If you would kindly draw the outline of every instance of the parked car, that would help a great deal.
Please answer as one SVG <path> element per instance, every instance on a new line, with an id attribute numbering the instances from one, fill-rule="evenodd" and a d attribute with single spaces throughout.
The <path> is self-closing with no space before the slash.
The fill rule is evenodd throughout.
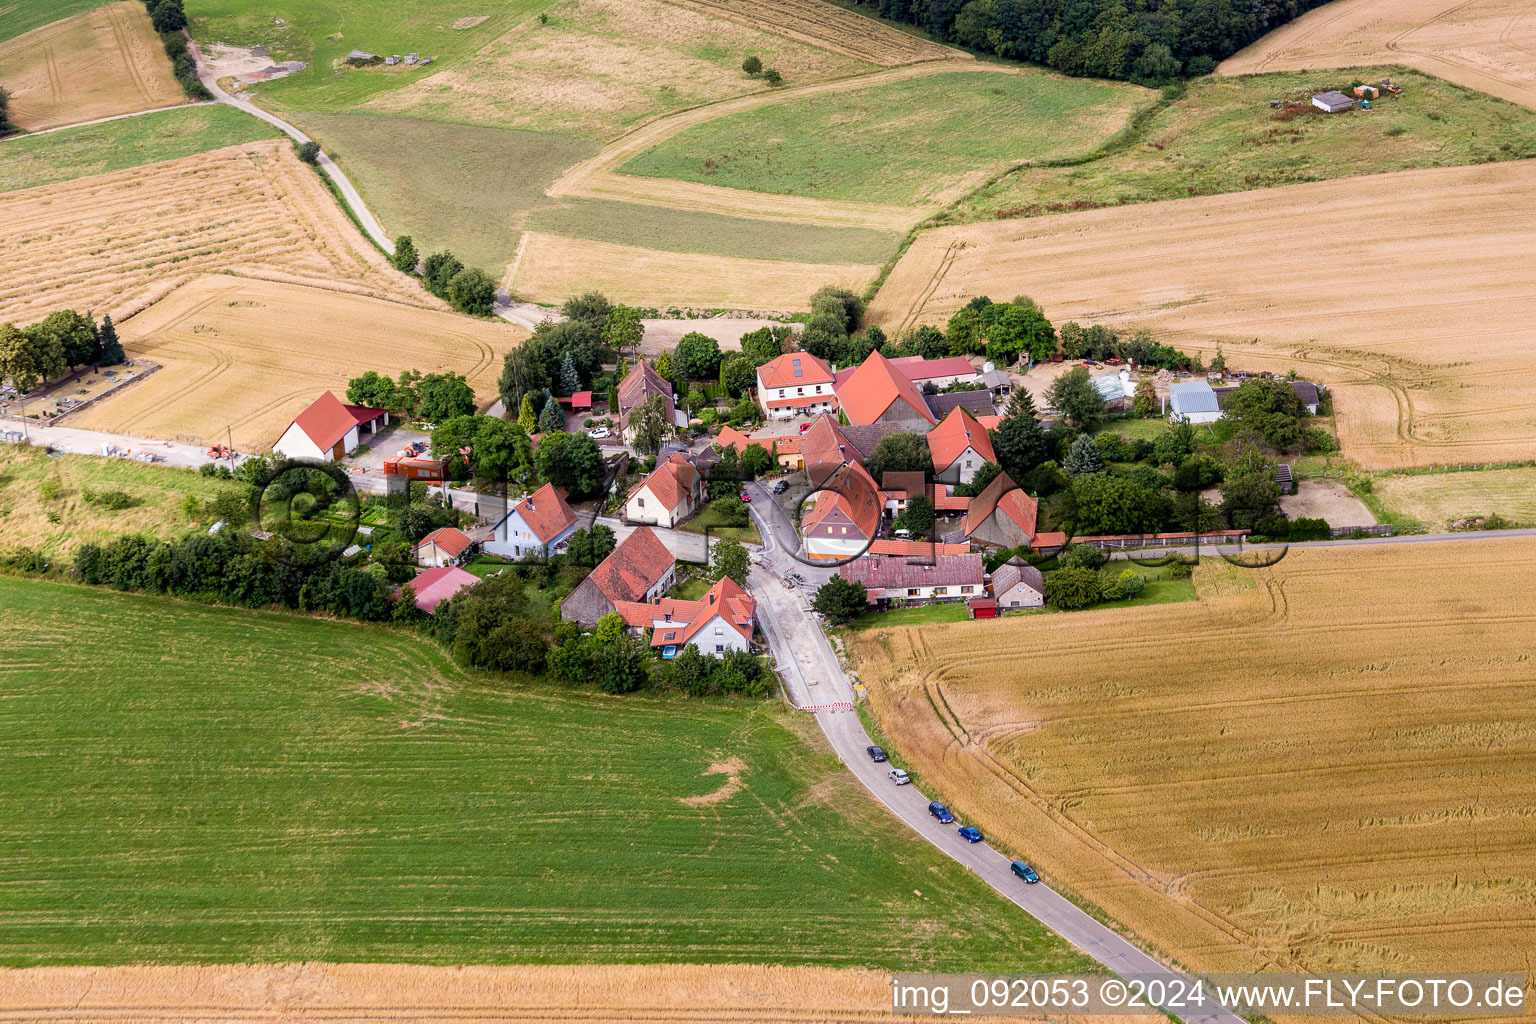
<path id="1" fill-rule="evenodd" d="M 982 834 L 978 829 L 968 826 L 958 828 L 958 835 L 962 838 L 971 843 L 981 842 L 983 838 Z"/>
<path id="2" fill-rule="evenodd" d="M 807 423 L 799 425 L 798 432 L 802 434 L 808 430 L 811 425 L 812 424 Z"/>
<path id="3" fill-rule="evenodd" d="M 611 437 L 611 432 L 607 427 L 599 426 L 588 431 L 589 437 L 600 440 Z"/>
<path id="4" fill-rule="evenodd" d="M 910 783 L 910 777 L 906 771 L 898 768 L 894 768 L 887 772 L 887 777 L 897 785 L 905 785 Z"/>
<path id="5" fill-rule="evenodd" d="M 1021 861 L 1013 861 L 1011 867 L 1012 872 L 1029 884 L 1033 884 L 1039 882 L 1039 877 L 1032 867 Z"/>
<path id="6" fill-rule="evenodd" d="M 750 494 L 748 492 L 742 491 L 739 496 L 740 500 L 745 503 L 750 503 L 752 499 Z"/>
<path id="7" fill-rule="evenodd" d="M 772 489 L 772 493 L 776 494 L 781 494 L 788 488 L 788 481 L 780 479 L 782 480 L 777 481 Z"/>
<path id="8" fill-rule="evenodd" d="M 874 745 L 867 747 L 867 752 L 874 762 L 879 763 L 887 761 L 887 756 L 881 747 Z"/>
<path id="9" fill-rule="evenodd" d="M 942 824 L 953 823 L 953 816 L 946 806 L 940 802 L 936 801 L 932 801 L 929 805 L 929 813 L 935 817 Z"/>

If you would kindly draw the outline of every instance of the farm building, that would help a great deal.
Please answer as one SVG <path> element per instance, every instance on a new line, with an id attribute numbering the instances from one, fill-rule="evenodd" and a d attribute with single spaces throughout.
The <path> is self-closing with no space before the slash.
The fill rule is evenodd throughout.
<path id="1" fill-rule="evenodd" d="M 1137 383 L 1133 380 L 1129 371 L 1123 369 L 1116 373 L 1103 375 L 1092 378 L 1092 383 L 1111 410 L 1115 412 L 1125 412 L 1132 408 Z"/>
<path id="2" fill-rule="evenodd" d="M 617 412 L 620 430 L 626 441 L 634 440 L 628 421 L 634 410 L 655 394 L 663 396 L 667 422 L 674 426 L 686 426 L 686 416 L 677 412 L 672 385 L 642 359 L 625 377 L 617 387 L 618 408 Z"/>
<path id="3" fill-rule="evenodd" d="M 894 362 L 878 352 L 874 352 L 857 368 L 837 374 L 837 396 L 847 420 L 852 424 L 890 424 L 902 429 L 924 432 L 938 422 L 923 398 L 918 387 Z"/>
<path id="4" fill-rule="evenodd" d="M 838 402 L 834 387 L 834 374 L 825 362 L 805 352 L 784 353 L 757 368 L 758 401 L 768 419 L 789 419 L 795 416 L 837 412 Z"/>
<path id="5" fill-rule="evenodd" d="M 1354 100 L 1340 92 L 1333 90 L 1311 96 L 1311 102 L 1314 107 L 1326 113 L 1331 114 L 1347 111 L 1354 106 Z"/>
<path id="6" fill-rule="evenodd" d="M 970 500 L 964 523 L 963 535 L 972 545 L 1011 548 L 1032 543 L 1036 530 L 1038 501 L 1019 488 L 1006 473 L 1000 473 L 980 494 Z"/>
<path id="7" fill-rule="evenodd" d="M 988 432 L 964 408 L 956 408 L 925 436 L 932 455 L 935 477 L 939 482 L 952 486 L 970 482 L 983 463 L 997 461 Z"/>
<path id="8" fill-rule="evenodd" d="M 1032 543 L 1033 550 L 1042 555 L 1048 555 L 1057 553 L 1066 547 L 1068 540 L 1066 533 L 1061 531 L 1050 531 L 1036 534 Z"/>
<path id="9" fill-rule="evenodd" d="M 979 381 L 981 376 L 965 357 L 957 356 L 935 359 L 926 359 L 920 356 L 903 356 L 890 360 L 898 369 L 921 390 L 930 385 L 941 389 L 956 383 L 973 383 Z"/>
<path id="10" fill-rule="evenodd" d="M 1217 396 L 1208 382 L 1202 381 L 1173 383 L 1170 387 L 1168 418 L 1174 422 L 1186 422 L 1194 424 L 1210 423 L 1220 419 L 1222 414 Z"/>
<path id="11" fill-rule="evenodd" d="M 681 454 L 673 454 L 630 491 L 624 505 L 625 521 L 672 528 L 692 514 L 703 504 L 706 494 L 704 475 Z"/>
<path id="12" fill-rule="evenodd" d="M 561 617 L 588 626 L 594 625 L 603 615 L 616 611 L 620 602 L 651 603 L 671 589 L 677 578 L 674 558 L 650 528 L 642 526 L 636 529 L 615 548 L 567 597 L 561 605 Z"/>
<path id="13" fill-rule="evenodd" d="M 621 602 L 617 609 L 631 628 L 637 630 L 652 629 L 651 646 L 659 649 L 663 658 L 673 658 L 693 643 L 703 655 L 721 658 L 731 651 L 749 651 L 755 627 L 755 600 L 730 577 L 722 577 L 701 599 L 694 601 L 660 598 L 650 602 Z"/>
<path id="14" fill-rule="evenodd" d="M 909 557 L 872 555 L 840 566 L 838 572 L 846 581 L 864 584 L 868 602 L 873 605 L 920 603 L 939 601 L 965 600 L 985 594 L 984 560 L 978 553 Z"/>
<path id="15" fill-rule="evenodd" d="M 992 574 L 992 594 L 1001 609 L 1027 608 L 1042 607 L 1045 601 L 1045 582 L 1042 572 L 1016 556 L 1007 561 Z"/>
<path id="16" fill-rule="evenodd" d="M 562 550 L 577 529 L 578 519 L 567 503 L 562 492 L 552 484 L 546 484 L 513 506 L 495 525 L 492 535 L 484 545 L 486 552 L 509 558 L 544 558 Z"/>
<path id="17" fill-rule="evenodd" d="M 1321 389 L 1316 385 L 1307 381 L 1291 381 L 1290 385 L 1309 415 L 1316 415 L 1321 402 Z"/>
<path id="18" fill-rule="evenodd" d="M 924 399 L 933 415 L 940 421 L 955 409 L 962 408 L 978 419 L 995 414 L 995 406 L 990 392 L 985 389 L 933 394 L 925 394 Z"/>
<path id="19" fill-rule="evenodd" d="M 332 462 L 340 460 L 346 453 L 356 448 L 363 438 L 370 437 L 389 423 L 389 413 L 385 410 L 344 404 L 328 390 L 295 419 L 272 447 L 273 451 L 291 458 Z"/>
<path id="20" fill-rule="evenodd" d="M 991 362 L 985 364 L 980 380 L 984 384 L 994 401 L 1008 396 L 1013 391 L 1013 383 L 1007 372 L 996 368 Z"/>
<path id="21" fill-rule="evenodd" d="M 881 488 L 884 514 L 893 518 L 905 511 L 908 501 L 915 497 L 926 497 L 929 487 L 926 474 L 921 471 L 886 471 L 879 482 Z"/>
<path id="22" fill-rule="evenodd" d="M 433 531 L 425 536 L 412 548 L 415 564 L 425 567 L 439 567 L 457 564 L 462 556 L 472 545 L 471 537 L 454 527 L 444 527 Z"/>
<path id="23" fill-rule="evenodd" d="M 465 588 L 474 586 L 481 582 L 480 578 L 456 566 L 443 566 L 425 569 L 409 582 L 415 594 L 415 605 L 426 614 L 433 614 L 438 606 Z"/>
<path id="24" fill-rule="evenodd" d="M 353 49 L 345 59 L 346 63 L 356 65 L 374 63 L 380 60 L 377 55 L 369 52 Z"/>

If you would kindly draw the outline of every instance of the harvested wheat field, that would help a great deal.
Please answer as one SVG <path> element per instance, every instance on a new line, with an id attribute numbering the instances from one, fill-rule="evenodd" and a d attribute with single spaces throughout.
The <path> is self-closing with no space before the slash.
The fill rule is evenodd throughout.
<path id="1" fill-rule="evenodd" d="M 526 302 L 557 303 L 586 290 L 600 290 L 614 301 L 642 305 L 691 305 L 718 308 L 796 310 L 805 309 L 813 292 L 828 283 L 859 292 L 879 270 L 875 265 L 805 263 L 669 252 L 589 240 L 567 238 L 530 231 L 524 233 L 518 254 L 501 285 Z"/>
<path id="2" fill-rule="evenodd" d="M 1271 32 L 1220 64 L 1217 74 L 1236 75 L 1273 71 L 1352 67 L 1386 62 L 1405 64 L 1487 93 L 1536 109 L 1536 11 L 1527 0 L 1335 0 Z"/>
<path id="3" fill-rule="evenodd" d="M 1210 559 L 1196 571 L 1199 602 L 859 632 L 852 645 L 885 734 L 934 792 L 1000 844 L 1194 970 L 1302 969 L 1322 971 L 1522 970 L 1535 942 L 1536 701 L 1530 639 L 1536 630 L 1536 537 L 1497 540 L 1295 550 L 1270 569 L 1244 570 Z"/>
<path id="4" fill-rule="evenodd" d="M 692 8 L 874 64 L 889 66 L 957 56 L 963 53 L 904 32 L 870 17 L 838 7 L 826 0 L 668 0 L 672 3 Z"/>
<path id="5" fill-rule="evenodd" d="M 228 425 L 239 450 L 265 450 L 323 388 L 343 392 L 349 379 L 368 369 L 393 375 L 404 370 L 463 372 L 482 401 L 493 399 L 504 353 L 529 335 L 511 324 L 478 321 L 452 313 L 409 307 L 379 299 L 290 284 L 211 275 L 192 281 L 121 325 L 122 344 L 133 358 L 151 360 L 162 369 L 72 417 L 69 425 L 155 438 L 223 439 Z"/>
<path id="6" fill-rule="evenodd" d="M 87 309 L 119 319 L 135 313 L 194 276 L 211 271 L 314 285 L 339 291 L 446 309 L 411 279 L 393 269 L 346 218 L 316 173 L 298 161 L 288 141 L 268 140 L 54 185 L 0 194 L 0 263 L 9 269 L 0 279 L 0 322 L 28 323 L 60 308 Z"/>
<path id="7" fill-rule="evenodd" d="M 942 323 L 972 296 L 1029 294 L 1053 320 L 1146 326 L 1174 344 L 1209 354 L 1224 340 L 1229 366 L 1296 370 L 1334 386 L 1339 434 L 1346 456 L 1373 468 L 1527 459 L 1536 443 L 1536 378 L 1520 369 L 1536 352 L 1536 265 L 1528 257 L 1536 248 L 1536 161 L 1402 172 L 1241 193 L 933 230 L 920 236 L 883 285 L 868 316 L 896 333 L 922 323 Z"/>
<path id="8" fill-rule="evenodd" d="M 185 102 L 183 90 L 171 73 L 170 63 L 142 3 L 124 0 L 52 23 L 0 44 L 0 85 L 12 94 L 10 118 L 23 129 L 36 130 Z"/>
<path id="9" fill-rule="evenodd" d="M 305 963 L 267 966 L 73 967 L 0 971 L 0 1021 L 54 1019 L 96 1023 L 129 1020 L 163 1020 L 215 1016 L 226 1023 L 314 1017 L 343 1024 L 354 1021 L 451 1021 L 460 1024 L 578 1020 L 600 1024 L 645 1020 L 731 1022 L 858 1022 L 890 1019 L 890 974 L 821 968 L 734 965 L 457 967 Z M 1093 1017 L 1099 1024 L 1155 1024 L 1159 1017 Z M 1028 1024 L 1030 1017 L 975 1018 Z"/>

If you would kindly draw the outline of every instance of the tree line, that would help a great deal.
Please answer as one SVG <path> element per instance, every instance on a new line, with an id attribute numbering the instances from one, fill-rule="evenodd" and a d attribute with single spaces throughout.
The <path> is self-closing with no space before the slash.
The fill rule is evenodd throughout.
<path id="1" fill-rule="evenodd" d="M 1219 62 L 1271 30 L 1320 5 L 1326 0 L 853 0 L 886 18 L 922 28 L 938 39 L 999 57 L 1045 65 L 1071 75 L 1127 80 L 1148 85 L 1161 85 L 1180 77 L 1194 77 L 1211 73 Z"/>
<path id="2" fill-rule="evenodd" d="M 92 317 L 70 310 L 60 310 L 33 324 L 18 328 L 13 323 L 0 324 L 0 378 L 9 378 L 17 392 L 24 395 L 41 384 L 63 376 L 74 368 L 89 365 L 116 365 L 124 362 L 126 357 L 109 314 L 98 325 Z"/>
<path id="3" fill-rule="evenodd" d="M 197 73 L 196 62 L 189 50 L 188 41 L 184 33 L 188 23 L 182 0 L 144 0 L 144 5 L 150 17 L 153 28 L 160 36 L 167 58 L 171 61 L 173 74 L 189 98 L 200 101 L 212 99 L 212 94 L 202 83 Z"/>

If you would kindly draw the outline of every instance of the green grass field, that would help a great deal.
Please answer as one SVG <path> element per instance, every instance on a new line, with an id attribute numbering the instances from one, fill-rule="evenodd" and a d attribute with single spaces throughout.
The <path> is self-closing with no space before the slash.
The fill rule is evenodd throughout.
<path id="1" fill-rule="evenodd" d="M 696 514 L 680 525 L 679 529 L 700 534 L 711 534 L 715 537 L 733 539 L 745 544 L 762 545 L 762 539 L 754 521 L 749 519 L 746 527 L 722 526 L 720 516 L 706 505 Z"/>
<path id="2" fill-rule="evenodd" d="M 51 558 L 66 554 L 84 542 L 103 542 L 124 533 L 142 533 L 167 539 L 200 526 L 181 511 L 181 505 L 188 494 L 205 503 L 233 486 L 188 470 L 149 465 L 127 459 L 77 455 L 49 458 L 42 448 L 4 445 L 0 447 L 0 551 L 29 547 Z M 96 492 L 122 490 L 136 502 L 124 510 L 109 509 L 85 500 L 86 490 Z M 53 498 L 45 496 L 45 483 L 52 480 L 58 491 Z"/>
<path id="3" fill-rule="evenodd" d="M 1134 143 L 1097 160 L 1071 167 L 1032 168 L 1008 175 L 959 204 L 947 221 L 970 221 L 1035 215 L 1091 206 L 1109 206 L 1223 193 L 1373 173 L 1514 159 L 1536 155 L 1536 112 L 1416 72 L 1395 67 L 1198 79 L 1183 97 L 1155 115 Z M 1347 92 L 1354 81 L 1375 82 L 1388 75 L 1406 89 L 1400 98 L 1384 94 L 1370 109 L 1329 116 L 1316 111 L 1284 119 L 1285 112 L 1270 109 L 1271 99 L 1307 104 L 1312 93 L 1337 87 Z"/>
<path id="4" fill-rule="evenodd" d="M 0 192 L 39 186 L 188 156 L 246 142 L 279 137 L 281 132 L 261 120 L 224 105 L 210 105 L 184 108 L 30 137 L 20 136 L 0 143 Z"/>
<path id="5" fill-rule="evenodd" d="M 515 252 L 527 211 L 549 202 L 542 193 L 564 168 L 597 152 L 596 143 L 554 135 L 452 124 L 408 118 L 358 114 L 334 115 L 300 114 L 294 120 L 317 139 L 353 180 L 390 235 L 410 234 L 422 255 L 448 248 L 468 265 L 482 267 L 499 276 Z"/>
<path id="6" fill-rule="evenodd" d="M 903 204 L 932 201 L 968 181 L 1019 161 L 1064 156 L 1086 150 L 1120 130 L 1134 109 L 1152 101 L 1153 93 L 1134 86 L 1025 71 L 1018 74 L 948 73 L 843 93 L 776 104 L 695 126 L 622 166 L 625 173 L 685 180 L 770 193 Z"/>
<path id="7" fill-rule="evenodd" d="M 527 228 L 552 234 L 676 252 L 833 264 L 852 263 L 878 264 L 893 256 L 902 239 L 899 234 L 868 229 L 760 220 L 604 200 L 569 200 L 534 211 L 528 219 Z"/>
<path id="8" fill-rule="evenodd" d="M 465 676 L 430 643 L 411 634 L 292 615 L 225 609 L 53 583 L 0 577 L 0 622 L 8 639 L 0 659 L 0 965 L 333 961 L 429 963 L 760 962 L 889 968 L 1083 970 L 1090 964 L 937 851 L 900 831 L 823 749 L 812 722 L 768 703 L 637 696 L 612 698 L 585 691 Z M 707 803 L 730 779 L 712 768 L 736 757 L 740 789 Z"/>
<path id="9" fill-rule="evenodd" d="M 104 5 L 108 0 L 12 0 L 0 6 L 0 41 L 4 41 L 43 26 Z"/>
<path id="10" fill-rule="evenodd" d="M 494 4 L 475 0 L 440 0 L 430 5 L 411 0 L 195 0 L 188 11 L 196 38 L 202 42 L 267 47 L 276 59 L 298 59 L 310 65 L 303 71 L 261 87 L 261 95 L 277 105 L 306 110 L 345 111 L 373 96 L 408 85 L 478 49 L 548 4 L 550 0 L 499 0 Z M 406 67 L 357 69 L 335 66 L 353 48 L 385 55 L 414 52 L 434 58 L 434 65 L 420 69 Z M 457 20 L 482 17 L 486 20 L 461 30 L 452 27 Z"/>

